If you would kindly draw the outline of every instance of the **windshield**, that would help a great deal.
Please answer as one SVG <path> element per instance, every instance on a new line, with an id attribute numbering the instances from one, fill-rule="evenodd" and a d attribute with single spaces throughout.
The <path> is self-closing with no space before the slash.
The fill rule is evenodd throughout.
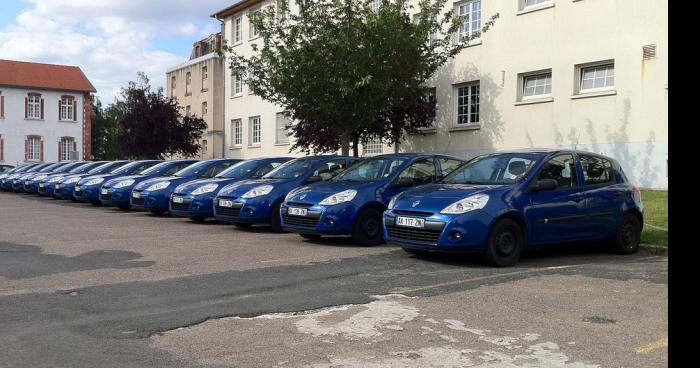
<path id="1" fill-rule="evenodd" d="M 109 174 L 118 175 L 128 175 L 133 174 L 137 175 L 142 172 L 153 164 L 152 162 L 142 162 L 136 161 L 138 162 L 131 162 L 114 170 Z"/>
<path id="2" fill-rule="evenodd" d="M 155 174 L 165 169 L 171 165 L 172 164 L 174 164 L 171 162 L 162 162 L 148 168 L 140 173 L 140 175 L 148 175 Z"/>
<path id="3" fill-rule="evenodd" d="M 223 171 L 214 177 L 219 178 L 238 178 L 243 177 L 253 171 L 257 170 L 260 166 L 264 164 L 264 161 L 256 160 L 252 160 L 248 161 L 244 161 L 237 163 Z"/>
<path id="4" fill-rule="evenodd" d="M 289 161 L 262 177 L 266 179 L 293 179 L 301 176 L 308 172 L 308 170 L 313 168 L 326 158 L 313 157 L 308 158 L 303 158 Z"/>
<path id="5" fill-rule="evenodd" d="M 516 182 L 525 176 L 537 161 L 539 157 L 533 154 L 508 153 L 502 154 L 489 155 L 476 158 L 459 167 L 441 181 L 441 183 L 452 184 L 470 184 L 493 185 L 508 184 Z"/>
<path id="6" fill-rule="evenodd" d="M 65 173 L 73 169 L 82 165 L 84 163 L 80 162 L 74 162 L 65 165 L 55 171 L 57 173 Z"/>
<path id="7" fill-rule="evenodd" d="M 211 161 L 200 161 L 185 168 L 175 173 L 174 176 L 178 177 L 182 177 L 197 176 L 207 169 L 212 163 Z"/>
<path id="8" fill-rule="evenodd" d="M 43 173 L 50 172 L 59 167 L 65 164 L 61 163 L 55 163 L 47 166 L 40 170 L 39 172 Z"/>
<path id="9" fill-rule="evenodd" d="M 371 181 L 377 181 L 388 177 L 393 173 L 405 162 L 406 158 L 395 158 L 380 157 L 376 158 L 372 158 L 361 161 L 347 169 L 347 170 L 331 180 L 336 181 L 348 181 L 352 182 Z"/>
<path id="10" fill-rule="evenodd" d="M 120 166 L 124 164 L 124 162 L 108 162 L 91 170 L 86 173 L 89 174 L 102 174 L 109 171 L 114 168 Z"/>
<path id="11" fill-rule="evenodd" d="M 69 171 L 69 174 L 79 174 L 84 173 L 91 169 L 104 164 L 106 162 L 89 162 L 91 163 L 86 163 L 75 168 Z"/>

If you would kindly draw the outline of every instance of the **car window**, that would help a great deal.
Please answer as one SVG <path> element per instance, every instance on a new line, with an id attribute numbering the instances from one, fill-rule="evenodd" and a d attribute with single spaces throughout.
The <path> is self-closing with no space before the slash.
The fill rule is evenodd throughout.
<path id="1" fill-rule="evenodd" d="M 336 159 L 325 163 L 314 172 L 312 176 L 320 176 L 324 181 L 330 179 L 336 175 L 343 170 L 346 166 L 346 159 Z"/>
<path id="2" fill-rule="evenodd" d="M 162 174 L 162 176 L 171 176 L 175 173 L 179 171 L 192 164 L 191 162 L 186 162 L 188 163 L 183 163 L 175 165 Z"/>
<path id="3" fill-rule="evenodd" d="M 523 153 L 503 153 L 481 156 L 473 159 L 467 163 L 459 167 L 441 181 L 442 183 L 453 184 L 473 184 L 490 185 L 511 184 L 525 177 L 536 161 L 537 156 L 533 154 Z"/>
<path id="4" fill-rule="evenodd" d="M 261 167 L 255 172 L 254 176 L 259 177 L 261 177 L 265 175 L 275 169 L 287 161 L 277 161 L 275 162 L 271 162 Z"/>
<path id="5" fill-rule="evenodd" d="M 612 165 L 610 161 L 596 156 L 586 155 L 580 155 L 580 161 L 583 171 L 585 184 L 590 185 L 610 184 L 614 183 L 614 179 Z"/>
<path id="6" fill-rule="evenodd" d="M 346 170 L 332 180 L 343 181 L 374 181 L 381 180 L 390 176 L 405 162 L 405 158 L 396 158 L 379 157 L 375 158 L 370 158 L 356 162 Z"/>
<path id="7" fill-rule="evenodd" d="M 558 188 L 570 188 L 577 187 L 578 183 L 574 158 L 570 153 L 556 156 L 545 163 L 538 173 L 537 180 L 550 179 L 556 180 L 558 184 Z"/>
<path id="8" fill-rule="evenodd" d="M 441 164 L 442 175 L 445 176 L 449 174 L 455 170 L 458 167 L 463 164 L 464 164 L 465 161 L 457 160 L 452 158 L 444 157 L 440 157 L 439 160 L 440 166 Z"/>
<path id="9" fill-rule="evenodd" d="M 212 178 L 232 165 L 236 163 L 234 162 L 224 162 L 217 164 L 207 170 L 202 174 L 198 177 L 203 178 Z"/>
<path id="10" fill-rule="evenodd" d="M 267 179 L 294 179 L 306 174 L 310 169 L 316 166 L 318 162 L 325 158 L 319 157 L 307 157 L 288 161 L 274 169 L 263 177 Z"/>
<path id="11" fill-rule="evenodd" d="M 416 185 L 421 185 L 430 183 L 436 180 L 436 169 L 433 160 L 427 158 L 418 160 L 405 169 L 399 176 L 399 180 L 404 179 L 410 179 Z"/>

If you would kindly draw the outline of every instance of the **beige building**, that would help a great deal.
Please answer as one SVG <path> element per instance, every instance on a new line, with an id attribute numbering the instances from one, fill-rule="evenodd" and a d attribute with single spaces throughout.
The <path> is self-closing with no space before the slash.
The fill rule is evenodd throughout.
<path id="1" fill-rule="evenodd" d="M 184 114 L 192 114 L 203 118 L 207 124 L 207 130 L 203 135 L 201 139 L 202 150 L 197 157 L 201 159 L 224 158 L 224 93 L 224 70 L 223 61 L 215 51 L 221 47 L 221 34 L 217 33 L 197 42 L 193 46 L 192 53 L 189 61 L 169 69 L 166 74 L 167 82 L 167 93 L 169 97 L 174 97 L 185 110 Z"/>
<path id="2" fill-rule="evenodd" d="M 410 136 L 400 147 L 401 151 L 420 151 L 441 152 L 467 157 L 496 150 L 536 147 L 562 147 L 589 150 L 617 158 L 633 181 L 644 187 L 667 188 L 668 132 L 667 105 L 668 81 L 668 3 L 645 0 L 473 0 L 452 2 L 455 11 L 470 17 L 455 38 L 469 34 L 483 26 L 481 22 L 499 12 L 495 26 L 441 69 L 429 83 L 434 89 L 437 107 L 436 127 L 420 135 Z M 291 144 L 284 133 L 282 109 L 250 94 L 246 86 L 227 73 L 225 77 L 226 131 L 225 153 L 227 157 L 255 157 L 287 154 Z M 267 6 L 274 6 L 275 1 L 242 0 L 214 15 L 224 22 L 224 39 L 243 55 L 252 53 L 251 44 L 260 41 L 246 15 Z M 368 153 L 393 152 L 393 148 L 376 144 L 364 149 Z"/>

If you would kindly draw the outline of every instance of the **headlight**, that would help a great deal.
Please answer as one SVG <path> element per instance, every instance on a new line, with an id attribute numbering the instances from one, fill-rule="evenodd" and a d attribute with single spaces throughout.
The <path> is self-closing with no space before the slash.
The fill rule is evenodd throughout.
<path id="1" fill-rule="evenodd" d="M 218 188 L 218 184 L 212 184 L 207 184 L 198 188 L 191 193 L 193 195 L 199 195 L 212 192 Z"/>
<path id="2" fill-rule="evenodd" d="M 393 196 L 388 205 L 388 209 L 390 210 L 393 209 L 397 200 L 401 195 L 402 194 L 400 194 Z"/>
<path id="3" fill-rule="evenodd" d="M 41 175 L 34 177 L 33 180 L 41 180 L 45 179 L 48 175 Z"/>
<path id="4" fill-rule="evenodd" d="M 165 182 L 160 182 L 152 185 L 147 188 L 146 190 L 149 191 L 155 191 L 160 190 L 166 188 L 170 185 L 170 182 L 168 181 L 163 181 Z"/>
<path id="5" fill-rule="evenodd" d="M 61 176 L 57 176 L 59 177 L 54 177 L 48 180 L 48 183 L 54 183 L 59 181 L 64 178 Z"/>
<path id="6" fill-rule="evenodd" d="M 86 182 L 84 185 L 89 186 L 96 185 L 102 183 L 104 180 L 104 178 L 94 178 L 96 179 L 92 179 Z"/>
<path id="7" fill-rule="evenodd" d="M 326 198 L 319 203 L 321 205 L 334 205 L 350 201 L 356 196 L 357 192 L 358 191 L 350 189 L 352 190 L 348 190 L 341 192 L 337 193 Z"/>
<path id="8" fill-rule="evenodd" d="M 439 213 L 444 214 L 462 214 L 470 211 L 479 209 L 484 208 L 487 203 L 489 199 L 489 196 L 484 194 L 478 194 L 463 199 L 452 204 L 444 209 Z"/>
<path id="9" fill-rule="evenodd" d="M 126 180 L 124 180 L 119 182 L 114 185 L 113 184 L 113 188 L 121 188 L 128 187 L 134 184 L 136 180 L 130 179 Z"/>
<path id="10" fill-rule="evenodd" d="M 65 181 L 64 184 L 72 184 L 77 182 L 82 178 L 78 177 L 73 177 L 75 178 L 70 178 Z"/>
<path id="11" fill-rule="evenodd" d="M 270 193 L 273 190 L 273 186 L 269 185 L 263 185 L 254 188 L 242 195 L 242 198 L 253 198 L 266 195 Z"/>

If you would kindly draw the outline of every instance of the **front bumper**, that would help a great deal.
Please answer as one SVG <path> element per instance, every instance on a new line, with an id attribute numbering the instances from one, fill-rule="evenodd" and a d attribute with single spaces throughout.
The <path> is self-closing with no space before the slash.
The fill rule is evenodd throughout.
<path id="1" fill-rule="evenodd" d="M 55 184 L 54 189 L 54 195 L 60 198 L 66 199 L 70 199 L 73 198 L 73 193 L 75 188 L 75 184 L 64 184 L 58 183 L 60 184 Z"/>
<path id="2" fill-rule="evenodd" d="M 25 193 L 32 194 L 38 193 L 39 186 L 39 182 L 31 181 L 29 183 L 25 182 L 24 187 L 23 189 Z"/>
<path id="3" fill-rule="evenodd" d="M 131 194 L 130 203 L 135 209 L 143 209 L 151 211 L 169 211 L 169 194 L 161 190 L 155 193 L 143 190 L 138 190 L 134 189 Z M 137 194 L 137 198 L 133 196 Z"/>
<path id="4" fill-rule="evenodd" d="M 126 188 L 103 188 L 100 191 L 100 198 L 99 198 L 103 205 L 114 206 L 127 206 L 131 204 L 131 186 Z M 107 189 L 107 193 L 103 192 L 104 189 Z"/>
<path id="5" fill-rule="evenodd" d="M 190 195 L 186 195 L 181 193 L 177 193 L 170 196 L 169 207 L 170 213 L 177 216 L 190 217 L 197 217 L 206 218 L 214 216 L 213 201 L 213 196 L 201 195 L 196 196 Z M 173 200 L 177 197 L 182 198 L 182 202 L 178 203 Z"/>
<path id="6" fill-rule="evenodd" d="M 86 202 L 92 202 L 99 201 L 100 191 L 100 185 L 94 185 L 92 186 L 76 186 L 73 193 L 73 197 L 79 201 Z"/>
<path id="7" fill-rule="evenodd" d="M 214 216 L 217 220 L 229 222 L 252 223 L 269 224 L 272 210 L 272 202 L 265 195 L 262 199 L 257 198 L 245 199 L 223 196 L 214 198 L 213 206 Z M 220 204 L 222 199 L 233 201 L 232 207 L 222 207 Z"/>
<path id="8" fill-rule="evenodd" d="M 292 203 L 284 202 L 280 208 L 281 220 L 281 224 L 285 230 L 302 234 L 335 235 L 351 235 L 352 233 L 357 213 L 356 207 L 351 203 L 343 203 L 332 206 L 322 206 L 304 203 Z M 307 216 L 292 215 L 288 213 L 289 207 L 303 208 L 307 208 Z"/>
<path id="9" fill-rule="evenodd" d="M 37 193 L 41 196 L 52 196 L 54 192 L 55 187 L 55 183 L 50 183 L 41 182 L 38 186 Z"/>

